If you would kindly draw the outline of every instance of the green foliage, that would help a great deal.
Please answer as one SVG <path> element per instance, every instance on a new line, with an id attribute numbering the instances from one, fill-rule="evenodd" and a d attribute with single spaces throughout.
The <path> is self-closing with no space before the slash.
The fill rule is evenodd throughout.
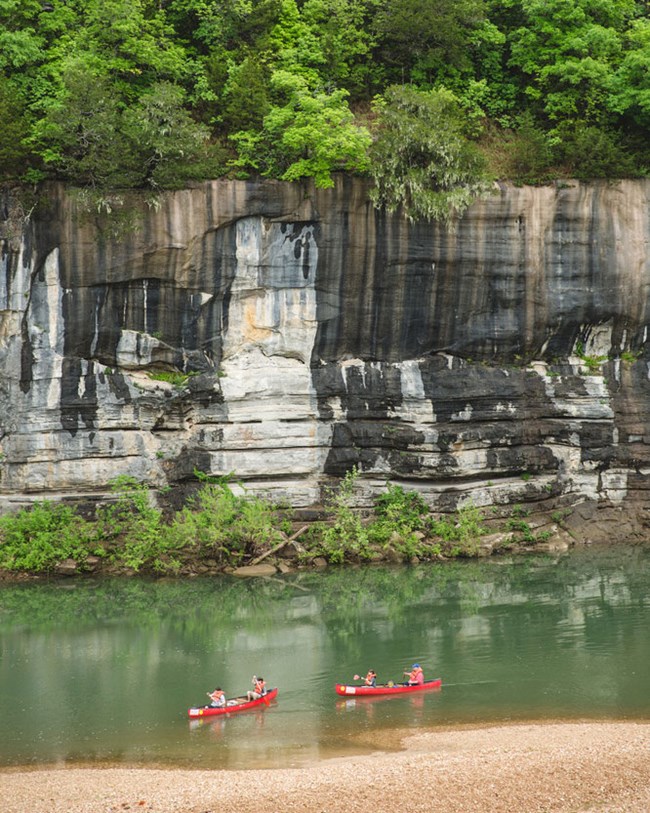
<path id="1" fill-rule="evenodd" d="M 185 94 L 181 88 L 168 82 L 155 83 L 147 92 L 142 95 L 136 105 L 126 110 L 124 114 L 124 128 L 136 166 L 138 185 L 168 189 L 180 187 L 191 180 L 220 174 L 220 155 L 208 144 L 209 132 L 206 127 L 193 121 L 183 106 Z"/>
<path id="2" fill-rule="evenodd" d="M 383 4 L 380 0 L 306 0 L 300 13 L 313 35 L 318 53 L 317 65 L 320 77 L 325 85 L 347 88 L 353 98 L 369 98 L 379 83 L 381 68 L 373 61 L 372 55 L 378 39 L 372 23 Z"/>
<path id="3" fill-rule="evenodd" d="M 423 541 L 429 513 L 428 507 L 420 495 L 414 491 L 406 491 L 400 486 L 388 484 L 386 491 L 378 496 L 375 501 L 376 519 L 368 525 L 368 537 L 371 543 L 396 552 L 406 561 L 414 557 L 430 558 L 440 552 L 439 546 L 432 548 Z"/>
<path id="4" fill-rule="evenodd" d="M 86 521 L 65 504 L 37 503 L 30 509 L 0 517 L 0 569 L 35 572 L 50 572 L 64 559 L 73 558 L 81 570 L 89 555 L 103 557 L 113 568 L 150 573 L 174 573 L 191 563 L 206 563 L 211 567 L 241 564 L 283 541 L 291 532 L 290 510 L 243 492 L 237 495 L 231 486 L 232 476 L 219 477 L 195 471 L 200 487 L 186 505 L 164 520 L 147 486 L 126 475 L 112 481 L 113 500 L 97 509 L 95 521 Z M 477 556 L 481 536 L 486 533 L 481 511 L 470 503 L 458 509 L 453 516 L 434 519 L 420 494 L 392 484 L 376 498 L 374 516 L 366 521 L 354 506 L 354 494 L 359 473 L 352 468 L 337 488 L 329 491 L 327 502 L 332 521 L 313 524 L 301 537 L 306 561 L 322 556 L 331 564 L 356 563 L 377 559 L 406 561 Z M 528 511 L 520 505 L 514 506 L 504 528 L 512 532 L 511 544 L 539 542 L 549 536 L 549 531 L 535 535 L 525 519 Z M 562 520 L 558 512 L 553 521 Z"/>
<path id="5" fill-rule="evenodd" d="M 32 141 L 46 168 L 50 167 L 61 177 L 90 187 L 121 186 L 136 184 L 135 170 L 130 159 L 129 145 L 121 125 L 121 112 L 108 79 L 99 74 L 93 73 L 90 66 L 82 61 L 70 64 L 61 77 L 61 86 L 58 96 L 47 101 L 44 116 L 35 124 Z"/>
<path id="6" fill-rule="evenodd" d="M 29 123 L 27 119 L 25 104 L 21 99 L 17 88 L 0 73 L 0 108 L 3 113 L 3 125 L 0 131 L 0 180 L 11 179 L 16 179 L 21 175 L 29 155 L 29 148 L 25 145 L 29 134 Z"/>
<path id="7" fill-rule="evenodd" d="M 426 92 L 396 86 L 390 88 L 375 105 L 377 116 L 376 130 L 377 135 L 371 151 L 371 173 L 375 182 L 372 200 L 392 211 L 401 206 L 409 219 L 423 218 L 448 220 L 464 211 L 478 195 L 485 193 L 487 189 L 482 158 L 476 147 L 466 138 L 464 115 L 456 97 L 450 92 L 443 89 Z"/>
<path id="8" fill-rule="evenodd" d="M 53 176 L 93 190 L 127 187 L 176 188 L 191 181 L 232 173 L 294 180 L 313 177 L 320 186 L 330 185 L 333 171 L 365 173 L 368 169 L 369 127 L 377 134 L 373 162 L 378 204 L 394 208 L 404 204 L 407 216 L 445 219 L 464 208 L 479 192 L 481 171 L 473 142 L 480 137 L 494 177 L 540 183 L 555 177 L 635 177 L 647 175 L 650 163 L 647 130 L 650 123 L 650 27 L 644 5 L 636 0 L 507 0 L 226 0 L 217 4 L 203 0 L 95 0 L 43 3 L 32 0 L 0 1 L 0 103 L 4 112 L 0 149 L 0 178 L 36 181 Z M 420 102 L 397 100 L 392 85 L 407 85 Z M 385 101 L 370 109 L 377 94 Z"/>
<path id="9" fill-rule="evenodd" d="M 637 164 L 634 153 L 628 150 L 628 141 L 626 136 L 614 131 L 579 123 L 574 126 L 563 125 L 555 129 L 555 152 L 558 164 L 564 165 L 569 175 L 578 179 L 587 180 L 602 178 L 616 178 L 637 177 L 643 174 L 643 168 Z"/>
<path id="10" fill-rule="evenodd" d="M 387 520 L 391 522 L 399 521 L 418 531 L 424 527 L 424 518 L 429 514 L 429 509 L 426 503 L 419 493 L 415 491 L 405 491 L 401 486 L 388 484 L 386 491 L 377 497 L 375 503 L 375 508 L 378 518 Z"/>
<path id="11" fill-rule="evenodd" d="M 433 84 L 440 74 L 447 75 L 451 69 L 463 73 L 471 68 L 471 41 L 474 30 L 482 24 L 484 9 L 482 0 L 386 0 L 379 5 L 373 26 L 379 37 L 378 47 L 383 61 L 388 64 L 393 83 L 412 80 Z"/>
<path id="12" fill-rule="evenodd" d="M 368 534 L 358 514 L 352 507 L 353 495 L 355 484 L 358 478 L 358 470 L 354 468 L 348 472 L 337 490 L 330 490 L 326 501 L 328 508 L 333 512 L 333 523 L 322 528 L 315 547 L 311 550 L 312 555 L 323 556 L 332 564 L 341 564 L 345 561 L 357 561 L 370 559 L 372 554 L 369 543 Z"/>
<path id="13" fill-rule="evenodd" d="M 238 65 L 234 65 L 230 68 L 228 79 L 224 86 L 223 95 L 224 104 L 221 113 L 221 123 L 226 131 L 234 133 L 247 130 L 257 131 L 263 127 L 264 118 L 268 114 L 270 106 L 270 80 L 267 67 L 260 61 L 251 57 L 247 57 Z"/>
<path id="14" fill-rule="evenodd" d="M 101 73 L 100 68 L 81 61 L 70 64 L 62 77 L 62 88 L 57 98 L 50 101 L 43 117 L 34 128 L 33 141 L 45 165 L 61 176 L 77 183 L 95 188 L 134 187 L 173 188 L 195 178 L 203 177 L 218 166 L 218 156 L 208 145 L 208 129 L 193 122 L 183 105 L 184 94 L 181 88 L 166 82 L 156 83 L 129 107 L 119 103 L 119 95 L 112 81 Z"/>
<path id="15" fill-rule="evenodd" d="M 216 483 L 206 482 L 189 504 L 178 513 L 164 532 L 167 546 L 172 549 L 195 549 L 200 555 L 231 564 L 238 564 L 245 555 L 252 556 L 260 546 L 277 544 L 282 538 L 276 526 L 276 514 L 274 509 L 267 501 L 249 496 L 236 496 L 226 482 Z"/>
<path id="16" fill-rule="evenodd" d="M 639 19 L 633 21 L 625 36 L 625 48 L 623 56 L 611 81 L 611 94 L 607 102 L 609 109 L 616 113 L 626 115 L 637 125 L 643 128 L 650 127 L 650 19 Z"/>
<path id="17" fill-rule="evenodd" d="M 137 572 L 144 566 L 151 566 L 155 569 L 165 551 L 165 543 L 161 538 L 162 514 L 160 510 L 153 506 L 148 487 L 129 476 L 120 476 L 113 481 L 111 486 L 116 500 L 97 511 L 98 530 L 99 536 L 114 562 L 132 569 Z"/>
<path id="18" fill-rule="evenodd" d="M 278 520 L 274 506 L 265 501 L 247 496 L 236 496 L 225 482 L 209 482 L 207 475 L 196 496 L 167 523 L 163 523 L 162 512 L 152 504 L 152 496 L 147 486 L 128 476 L 115 478 L 112 484 L 113 501 L 99 508 L 94 522 L 85 521 L 71 508 L 63 504 L 37 503 L 30 509 L 0 517 L 0 569 L 47 573 L 66 558 L 73 558 L 82 568 L 89 554 L 106 557 L 114 566 L 134 571 L 177 572 L 187 554 L 235 564 L 245 556 L 253 556 L 260 546 L 277 544 L 282 538 L 279 528 L 287 529 L 286 520 Z"/>
<path id="19" fill-rule="evenodd" d="M 332 173 L 344 170 L 363 173 L 367 168 L 366 151 L 370 143 L 370 135 L 366 129 L 356 125 L 346 101 L 348 94 L 345 90 L 326 91 L 310 89 L 308 81 L 301 75 L 278 70 L 271 76 L 271 87 L 277 101 L 264 118 L 262 131 L 242 131 L 231 136 L 238 149 L 238 157 L 233 163 L 234 167 L 289 181 L 295 181 L 305 177 L 313 177 L 318 187 L 333 186 Z"/>
<path id="20" fill-rule="evenodd" d="M 148 377 L 152 380 L 165 382 L 171 384 L 175 387 L 181 387 L 186 384 L 192 374 L 175 371 L 167 371 L 159 370 L 157 371 L 152 371 L 148 373 Z"/>
<path id="21" fill-rule="evenodd" d="M 602 363 L 608 360 L 608 356 L 604 355 L 588 355 L 585 351 L 583 343 L 579 340 L 576 344 L 576 354 L 581 360 L 587 368 L 588 372 L 592 374 L 602 374 Z"/>
<path id="22" fill-rule="evenodd" d="M 635 351 L 628 351 L 630 350 L 621 352 L 620 357 L 621 360 L 629 363 L 633 363 L 643 356 L 642 351 Z"/>
<path id="23" fill-rule="evenodd" d="M 473 556 L 477 554 L 481 536 L 486 533 L 481 510 L 469 502 L 457 510 L 455 516 L 450 519 L 439 519 L 431 522 L 431 533 L 439 537 L 443 543 L 442 551 L 447 555 L 454 556 Z"/>
<path id="24" fill-rule="evenodd" d="M 56 565 L 68 558 L 74 559 L 82 567 L 93 547 L 93 528 L 76 514 L 73 508 L 61 503 L 45 502 L 36 502 L 32 507 L 0 517 L 0 568 L 19 571 L 40 572 L 52 571 Z"/>
<path id="25" fill-rule="evenodd" d="M 365 524 L 352 506 L 352 498 L 358 471 L 354 469 L 346 475 L 337 492 L 331 492 L 328 504 L 334 515 L 332 524 L 313 527 L 307 539 L 303 538 L 309 552 L 308 557 L 322 556 L 333 564 L 364 561 L 373 557 L 373 552 L 388 556 L 390 551 L 397 554 L 404 562 L 413 558 L 434 559 L 442 555 L 453 558 L 458 556 L 471 557 L 477 555 L 480 537 L 486 533 L 480 510 L 471 504 L 462 507 L 452 517 L 436 520 L 431 518 L 428 507 L 417 492 L 407 492 L 399 486 L 389 485 L 386 491 L 377 498 L 375 504 L 375 517 Z"/>
<path id="26" fill-rule="evenodd" d="M 553 165 L 554 157 L 550 137 L 536 122 L 531 112 L 527 111 L 514 119 L 512 128 L 502 130 L 491 128 L 482 141 L 482 148 L 486 153 L 491 166 L 499 178 L 512 180 L 516 183 L 531 184 L 547 183 L 554 175 Z"/>
<path id="27" fill-rule="evenodd" d="M 516 533 L 517 541 L 522 541 L 528 543 L 533 543 L 535 540 L 535 535 L 527 522 L 521 518 L 511 517 L 506 521 L 506 528 Z"/>
<path id="28" fill-rule="evenodd" d="M 71 54 L 87 54 L 96 65 L 101 65 L 104 76 L 113 78 L 119 97 L 133 101 L 145 90 L 162 81 L 179 81 L 185 77 L 190 67 L 184 47 L 175 37 L 173 29 L 166 23 L 163 11 L 146 0 L 88 0 L 84 7 L 81 26 L 77 31 L 69 33 Z"/>

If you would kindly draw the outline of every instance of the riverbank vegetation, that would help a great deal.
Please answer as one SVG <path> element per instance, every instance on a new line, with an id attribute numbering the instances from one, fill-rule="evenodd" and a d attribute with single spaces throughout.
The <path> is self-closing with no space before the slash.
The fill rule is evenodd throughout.
<path id="1" fill-rule="evenodd" d="M 122 188 L 169 189 L 212 177 L 312 179 L 320 186 L 331 185 L 333 171 L 353 172 L 375 179 L 375 203 L 393 208 L 403 204 L 410 216 L 443 217 L 462 208 L 492 180 L 504 178 L 530 184 L 566 177 L 589 179 L 646 176 L 650 165 L 650 89 L 650 21 L 644 0 L 506 0 L 228 0 L 218 3 L 196 0 L 7 0 L 0 4 L 0 101 L 4 114 L 0 137 L 0 180 L 31 182 L 55 178 L 95 191 L 94 204 L 109 207 L 111 191 Z"/>
<path id="2" fill-rule="evenodd" d="M 92 515 L 85 517 L 70 505 L 45 501 L 0 517 L 0 571 L 37 574 L 77 572 L 138 573 L 165 575 L 227 572 L 266 557 L 284 547 L 285 563 L 292 567 L 326 564 L 433 561 L 478 556 L 489 527 L 479 509 L 469 503 L 449 516 L 435 517 L 419 494 L 391 484 L 376 498 L 372 510 L 363 512 L 353 507 L 356 470 L 350 471 L 338 489 L 331 489 L 320 519 L 300 529 L 300 544 L 287 545 L 297 536 L 291 510 L 236 490 L 227 479 L 215 479 L 197 471 L 200 486 L 180 510 L 165 512 L 157 506 L 148 487 L 129 477 L 118 477 L 113 484 L 113 498 L 95 509 Z M 518 512 L 503 522 L 497 543 L 489 546 L 489 552 L 507 550 L 541 541 Z"/>

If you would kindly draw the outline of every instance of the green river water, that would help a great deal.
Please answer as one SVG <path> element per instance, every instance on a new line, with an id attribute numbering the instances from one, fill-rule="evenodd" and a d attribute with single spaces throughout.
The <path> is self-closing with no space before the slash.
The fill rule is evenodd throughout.
<path id="1" fill-rule="evenodd" d="M 214 768 L 296 766 L 312 760 L 390 746 L 392 730 L 504 721 L 566 719 L 650 719 L 650 546 L 618 546 L 614 548 L 580 547 L 558 558 L 542 555 L 409 567 L 372 567 L 299 573 L 271 579 L 89 580 L 0 586 L 0 766 L 58 764 L 126 764 Z M 423 665 L 426 677 L 442 677 L 441 691 L 391 698 L 343 699 L 334 694 L 334 682 L 352 682 L 353 673 L 375 668 L 380 680 L 397 679 L 415 660 Z M 270 707 L 207 721 L 189 721 L 186 708 L 206 702 L 205 693 L 220 684 L 230 697 L 248 689 L 252 674 L 264 675 L 268 685 L 280 687 L 277 702 Z"/>

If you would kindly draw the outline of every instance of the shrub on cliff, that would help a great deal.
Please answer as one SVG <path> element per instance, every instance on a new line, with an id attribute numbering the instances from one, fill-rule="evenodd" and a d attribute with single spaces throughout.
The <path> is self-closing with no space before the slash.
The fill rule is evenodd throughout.
<path id="1" fill-rule="evenodd" d="M 488 188 L 483 159 L 479 151 L 466 135 L 466 117 L 455 95 L 444 88 L 425 92 L 404 86 L 392 86 L 376 102 L 376 138 L 371 150 L 370 172 L 375 182 L 371 195 L 375 203 L 392 211 L 401 206 L 406 216 L 412 220 L 420 218 L 449 220 L 464 211 L 478 195 L 485 193 Z"/>
<path id="2" fill-rule="evenodd" d="M 32 142 L 40 154 L 44 169 L 81 186 L 93 188 L 138 187 L 163 188 L 176 188 L 193 179 L 222 174 L 218 148 L 209 145 L 209 128 L 194 121 L 184 107 L 185 95 L 181 88 L 169 82 L 157 82 L 136 101 L 122 102 L 113 81 L 101 73 L 94 64 L 79 60 L 69 64 L 63 74 L 59 93 L 46 103 L 44 115 L 34 127 Z"/>
<path id="3" fill-rule="evenodd" d="M 265 116 L 260 130 L 244 130 L 230 136 L 237 148 L 238 156 L 232 165 L 244 174 L 252 172 L 289 181 L 312 177 L 318 187 L 333 187 L 332 173 L 338 171 L 364 172 L 367 167 L 367 150 L 371 139 L 367 129 L 356 124 L 347 103 L 348 92 L 341 89 L 330 91 L 320 88 L 312 89 L 305 77 L 280 69 L 271 77 L 271 85 L 276 101 Z"/>
<path id="4" fill-rule="evenodd" d="M 11 179 L 16 179 L 20 176 L 29 157 L 29 150 L 25 144 L 29 131 L 29 124 L 26 114 L 25 106 L 14 84 L 0 73 L 0 108 L 3 114 L 3 125 L 0 131 L 0 180 Z"/>
<path id="5" fill-rule="evenodd" d="M 471 503 L 461 507 L 452 516 L 434 519 L 428 506 L 416 491 L 407 491 L 400 486 L 388 484 L 386 491 L 375 498 L 375 515 L 366 521 L 362 520 L 359 511 L 352 508 L 354 488 L 359 472 L 354 468 L 346 476 L 337 490 L 330 490 L 327 506 L 333 515 L 330 524 L 319 523 L 312 526 L 305 542 L 308 551 L 307 558 L 323 557 L 331 564 L 366 561 L 375 558 L 391 561 L 409 561 L 414 558 L 425 560 L 437 559 L 442 555 L 449 558 L 476 556 L 479 550 L 480 539 L 486 532 L 481 511 Z"/>

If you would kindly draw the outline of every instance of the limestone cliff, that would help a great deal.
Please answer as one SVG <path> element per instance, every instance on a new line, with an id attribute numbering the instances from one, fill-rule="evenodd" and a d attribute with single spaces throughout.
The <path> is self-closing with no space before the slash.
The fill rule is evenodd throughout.
<path id="1" fill-rule="evenodd" d="M 48 189 L 28 218 L 15 219 L 20 193 L 4 197 L 0 290 L 0 494 L 5 504 L 63 494 L 102 494 L 113 477 L 127 473 L 161 488 L 190 478 L 194 468 L 214 473 L 233 473 L 251 489 L 304 506 L 319 502 L 323 485 L 356 464 L 363 470 L 361 500 L 390 480 L 418 489 L 441 511 L 470 498 L 479 505 L 534 501 L 551 504 L 633 505 L 638 518 L 643 512 L 650 471 L 650 383 L 648 370 L 650 182 L 567 184 L 533 188 L 502 187 L 469 209 L 453 229 L 375 211 L 363 183 L 340 177 L 331 191 L 291 184 L 215 181 L 150 201 L 134 196 L 116 214 L 91 214 L 62 186 Z M 185 373 L 168 383 L 150 376 L 163 371 Z"/>

